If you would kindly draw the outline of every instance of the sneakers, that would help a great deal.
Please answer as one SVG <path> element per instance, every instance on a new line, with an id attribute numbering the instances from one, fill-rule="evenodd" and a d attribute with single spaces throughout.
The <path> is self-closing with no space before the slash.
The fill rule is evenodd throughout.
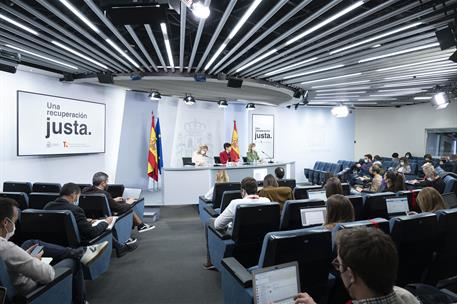
<path id="1" fill-rule="evenodd" d="M 137 238 L 131 237 L 126 241 L 126 242 L 125 244 L 129 245 L 133 244 L 137 242 Z"/>
<path id="2" fill-rule="evenodd" d="M 138 226 L 138 232 L 141 233 L 154 229 L 156 227 L 153 225 L 151 225 L 144 223 L 140 226 Z"/>
<path id="3" fill-rule="evenodd" d="M 203 264 L 202 267 L 206 270 L 216 270 L 215 266 L 210 263 L 211 262 L 207 262 Z"/>
<path id="4" fill-rule="evenodd" d="M 89 266 L 96 258 L 103 254 L 103 253 L 107 247 L 108 243 L 108 241 L 107 241 L 102 242 L 102 243 L 86 247 L 85 251 L 83 255 L 80 260 L 82 264 L 86 265 L 84 266 Z"/>
<path id="5" fill-rule="evenodd" d="M 116 250 L 117 256 L 119 258 L 123 256 L 129 252 L 134 251 L 138 246 L 138 245 L 134 243 L 132 244 L 125 244 L 121 246 L 121 247 Z"/>

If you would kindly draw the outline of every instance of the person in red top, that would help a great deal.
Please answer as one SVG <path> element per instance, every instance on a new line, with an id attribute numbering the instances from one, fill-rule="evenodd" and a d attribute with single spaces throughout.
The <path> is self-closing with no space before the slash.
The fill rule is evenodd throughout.
<path id="1" fill-rule="evenodd" d="M 233 148 L 232 147 L 230 143 L 224 143 L 224 151 L 220 152 L 219 157 L 220 155 L 220 162 L 221 164 L 225 164 L 228 162 L 238 162 L 239 158 L 239 157 L 235 151 L 231 149 Z"/>

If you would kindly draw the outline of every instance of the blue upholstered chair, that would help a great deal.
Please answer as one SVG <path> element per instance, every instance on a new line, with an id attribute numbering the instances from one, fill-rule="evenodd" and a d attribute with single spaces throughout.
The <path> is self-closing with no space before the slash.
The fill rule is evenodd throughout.
<path id="1" fill-rule="evenodd" d="M 7 290 L 5 303 L 11 304 L 14 303 L 47 304 L 51 303 L 72 304 L 72 273 L 70 268 L 57 268 L 55 271 L 55 277 L 53 281 L 45 285 L 37 286 L 35 289 L 24 295 L 19 295 L 12 284 L 4 261 L 0 259 L 0 285 L 6 288 Z"/>
<path id="2" fill-rule="evenodd" d="M 395 197 L 395 193 L 391 192 L 384 192 L 382 193 L 377 193 L 369 194 L 365 196 L 364 205 L 364 214 L 367 219 L 379 217 L 389 219 L 386 202 L 386 198 Z"/>
<path id="3" fill-rule="evenodd" d="M 18 207 L 22 210 L 29 208 L 29 199 L 28 195 L 24 192 L 1 192 L 0 195 L 0 197 L 3 197 L 12 199 L 16 201 L 18 205 Z"/>
<path id="4" fill-rule="evenodd" d="M 61 188 L 61 184 L 57 183 L 46 183 L 36 182 L 38 183 L 34 183 L 32 187 L 32 192 L 52 193 L 60 193 Z"/>
<path id="5" fill-rule="evenodd" d="M 21 182 L 9 181 L 5 181 L 3 184 L 3 192 L 23 192 L 28 194 L 32 192 L 32 183 L 28 182 Z"/>
<path id="6" fill-rule="evenodd" d="M 350 229 L 360 227 L 372 227 L 377 228 L 381 230 L 386 234 L 390 234 L 390 226 L 389 221 L 383 218 L 372 218 L 374 219 L 356 221 L 352 222 L 342 223 L 336 225 L 335 230 L 336 231 L 343 229 Z"/>
<path id="7" fill-rule="evenodd" d="M 390 224 L 391 236 L 397 247 L 399 259 L 399 264 L 397 280 L 397 286 L 403 286 L 410 283 L 424 282 L 424 276 L 432 263 L 434 255 L 436 251 L 440 234 L 436 215 L 432 213 L 424 213 L 416 215 L 396 217 L 390 220 Z"/>
<path id="8" fill-rule="evenodd" d="M 216 217 L 219 213 L 215 210 L 221 207 L 222 197 L 224 192 L 230 190 L 240 190 L 241 186 L 240 182 L 229 182 L 227 183 L 215 183 L 214 185 L 213 196 L 211 200 L 207 200 L 204 196 L 199 196 L 199 211 L 200 219 L 203 224 L 207 222 L 208 219 Z M 205 207 L 210 207 L 215 211 L 210 213 L 208 208 L 205 212 Z"/>
<path id="9" fill-rule="evenodd" d="M 33 192 L 29 194 L 29 208 L 34 209 L 43 209 L 46 204 L 52 201 L 54 201 L 59 197 L 59 193 L 51 193 Z"/>
<path id="10" fill-rule="evenodd" d="M 90 218 L 95 219 L 108 217 L 113 215 L 110 209 L 106 196 L 103 194 L 81 194 L 79 201 L 79 205 L 84 211 L 87 217 Z M 131 237 L 133 221 L 133 213 L 131 209 L 118 217 L 114 226 L 115 234 L 119 242 L 123 244 Z"/>
<path id="11" fill-rule="evenodd" d="M 107 192 L 109 192 L 113 198 L 120 197 L 122 197 L 125 189 L 125 186 L 122 184 L 109 184 L 107 190 Z"/>
<path id="12" fill-rule="evenodd" d="M 327 292 L 334 278 L 329 273 L 332 257 L 332 247 L 331 232 L 325 229 L 309 228 L 305 229 L 277 232 L 271 232 L 266 235 L 263 242 L 260 257 L 257 264 L 254 268 L 263 268 L 293 261 L 297 261 L 299 265 L 300 290 L 308 293 L 318 302 Z M 221 272 L 221 279 L 224 298 L 224 303 L 253 304 L 252 277 L 251 270 L 245 267 L 234 257 L 222 259 L 223 268 Z"/>
<path id="13" fill-rule="evenodd" d="M 297 200 L 304 199 L 308 199 L 308 190 L 311 190 L 322 189 L 322 186 L 318 185 L 309 185 L 305 186 L 295 187 L 293 191 L 294 197 Z"/>
<path id="14" fill-rule="evenodd" d="M 355 219 L 356 221 L 365 220 L 366 218 L 364 212 L 364 205 L 363 196 L 359 195 L 347 195 L 346 197 L 350 200 L 353 206 L 354 210 Z"/>
<path id="15" fill-rule="evenodd" d="M 280 225 L 280 230 L 284 231 L 287 230 L 291 230 L 303 228 L 301 219 L 301 215 L 300 210 L 303 208 L 321 207 L 325 207 L 325 201 L 318 199 L 305 199 L 303 200 L 290 200 L 286 201 L 283 207 L 281 216 Z"/>
<path id="16" fill-rule="evenodd" d="M 21 233 L 24 240 L 35 239 L 68 247 L 76 248 L 82 246 L 86 246 L 98 244 L 108 240 L 108 246 L 101 256 L 88 267 L 83 265 L 84 278 L 92 281 L 108 270 L 109 266 L 112 249 L 112 232 L 108 230 L 103 233 L 99 236 L 87 242 L 82 243 L 77 225 L 73 215 L 70 211 L 66 210 L 59 211 L 51 210 L 39 210 L 29 209 L 23 211 L 21 217 L 21 223 L 22 229 Z"/>
<path id="17" fill-rule="evenodd" d="M 296 186 L 296 180 L 294 179 L 280 179 L 282 180 L 277 180 L 279 187 L 288 187 L 292 189 L 293 190 Z"/>
<path id="18" fill-rule="evenodd" d="M 208 225 L 208 244 L 211 262 L 220 272 L 222 269 L 221 260 L 226 257 L 235 257 L 240 263 L 246 267 L 250 267 L 256 265 L 259 258 L 264 236 L 269 232 L 279 230 L 279 203 L 263 203 L 259 204 L 249 203 L 237 205 L 233 227 L 229 233 L 216 230 L 213 224 Z"/>
<path id="19" fill-rule="evenodd" d="M 445 188 L 443 193 L 448 193 L 453 192 L 457 194 L 457 179 L 453 176 L 448 174 L 444 176 L 443 180 L 445 184 Z"/>
<path id="20" fill-rule="evenodd" d="M 132 204 L 132 209 L 135 214 L 139 216 L 142 221 L 144 221 L 145 202 L 144 198 L 141 198 L 136 201 L 136 202 Z"/>

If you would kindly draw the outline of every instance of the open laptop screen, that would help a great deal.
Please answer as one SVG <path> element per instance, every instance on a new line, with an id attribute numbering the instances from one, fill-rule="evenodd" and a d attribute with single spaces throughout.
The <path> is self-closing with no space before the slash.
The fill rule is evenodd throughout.
<path id="1" fill-rule="evenodd" d="M 407 197 L 398 197 L 394 198 L 386 198 L 386 203 L 387 209 L 389 216 L 398 215 L 405 215 L 409 210 L 408 202 Z"/>
<path id="2" fill-rule="evenodd" d="M 298 294 L 299 290 L 298 263 L 297 262 L 293 262 L 256 270 L 253 273 L 253 281 L 254 303 L 255 304 L 294 303 L 293 297 Z"/>
<path id="3" fill-rule="evenodd" d="M 320 225 L 324 224 L 326 216 L 326 208 L 324 207 L 319 207 L 317 208 L 304 208 L 300 209 L 301 218 L 302 224 L 303 226 Z"/>
<path id="4" fill-rule="evenodd" d="M 311 199 L 320 199 L 326 201 L 327 199 L 326 195 L 326 191 L 324 190 L 308 190 L 308 198 Z"/>

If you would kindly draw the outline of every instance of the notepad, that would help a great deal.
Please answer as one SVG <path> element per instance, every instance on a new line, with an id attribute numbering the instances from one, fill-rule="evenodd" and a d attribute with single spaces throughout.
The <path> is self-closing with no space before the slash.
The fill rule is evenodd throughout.
<path id="1" fill-rule="evenodd" d="M 114 228 L 115 222 L 116 222 L 118 218 L 117 216 L 113 216 L 113 220 L 111 224 L 107 227 L 108 230 L 112 230 L 113 226 Z M 98 225 L 99 223 L 104 222 L 106 221 L 103 219 L 98 219 L 100 220 L 95 220 L 92 222 L 92 226 L 94 227 Z"/>

